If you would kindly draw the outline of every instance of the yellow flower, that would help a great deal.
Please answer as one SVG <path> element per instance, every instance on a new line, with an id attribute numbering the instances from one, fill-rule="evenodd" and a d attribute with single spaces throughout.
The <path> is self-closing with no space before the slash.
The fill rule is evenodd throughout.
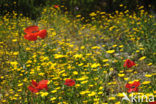
<path id="1" fill-rule="evenodd" d="M 111 85 L 113 83 L 109 82 L 108 85 Z"/>
<path id="2" fill-rule="evenodd" d="M 15 62 L 10 62 L 11 65 L 16 66 L 17 66 L 18 62 L 14 61 Z"/>
<path id="3" fill-rule="evenodd" d="M 19 87 L 23 86 L 23 83 L 19 83 L 18 85 Z"/>
<path id="4" fill-rule="evenodd" d="M 99 101 L 99 98 L 95 98 L 94 100 L 96 103 L 94 104 L 100 104 L 96 102 Z"/>
<path id="5" fill-rule="evenodd" d="M 132 72 L 134 70 L 130 69 L 128 70 L 125 71 L 127 72 Z"/>
<path id="6" fill-rule="evenodd" d="M 111 100 L 115 100 L 117 98 L 113 97 L 110 97 L 107 99 Z"/>
<path id="7" fill-rule="evenodd" d="M 118 46 L 121 48 L 124 46 L 122 45 Z"/>
<path id="8" fill-rule="evenodd" d="M 102 85 L 100 88 L 99 86 L 99 90 L 102 90 L 103 89 Z"/>
<path id="9" fill-rule="evenodd" d="M 119 101 L 114 104 L 121 104 L 121 102 Z"/>
<path id="10" fill-rule="evenodd" d="M 148 66 L 151 66 L 152 64 L 153 63 L 149 63 Z"/>
<path id="11" fill-rule="evenodd" d="M 84 80 L 89 78 L 87 76 L 83 76 L 80 78 L 75 79 L 78 81 L 81 81 Z"/>
<path id="12" fill-rule="evenodd" d="M 152 75 L 156 75 L 156 73 L 152 73 Z"/>
<path id="13" fill-rule="evenodd" d="M 115 81 L 111 83 L 114 85 L 118 83 Z"/>
<path id="14" fill-rule="evenodd" d="M 44 76 L 45 73 L 41 73 L 43 72 L 40 73 L 37 75 Z"/>
<path id="15" fill-rule="evenodd" d="M 76 15 L 77 18 L 81 17 L 81 15 Z"/>
<path id="16" fill-rule="evenodd" d="M 85 64 L 81 63 L 79 64 L 77 65 L 79 66 L 83 66 Z"/>
<path id="17" fill-rule="evenodd" d="M 115 45 L 111 46 L 115 48 L 116 47 L 117 47 L 116 43 Z"/>
<path id="18" fill-rule="evenodd" d="M 89 87 L 93 87 L 93 85 L 89 85 Z"/>
<path id="19" fill-rule="evenodd" d="M 142 82 L 142 84 L 148 84 L 152 82 L 150 81 L 146 81 Z"/>
<path id="20" fill-rule="evenodd" d="M 108 62 L 110 60 L 107 59 L 105 59 L 101 61 L 105 62 Z"/>
<path id="21" fill-rule="evenodd" d="M 97 71 L 97 69 L 93 69 L 93 71 Z"/>
<path id="22" fill-rule="evenodd" d="M 146 57 L 147 56 L 144 56 L 138 59 L 141 61 L 144 60 Z"/>
<path id="23" fill-rule="evenodd" d="M 139 72 L 135 71 L 134 70 L 134 74 L 137 74 Z"/>
<path id="24" fill-rule="evenodd" d="M 82 58 L 83 57 L 82 54 L 75 54 L 73 57 L 77 59 L 78 58 Z"/>
<path id="25" fill-rule="evenodd" d="M 144 50 L 144 48 L 139 48 L 140 50 Z"/>
<path id="26" fill-rule="evenodd" d="M 107 45 L 102 45 L 102 47 L 105 47 Z"/>
<path id="27" fill-rule="evenodd" d="M 118 93 L 117 96 L 122 97 L 124 96 L 123 93 Z"/>
<path id="28" fill-rule="evenodd" d="M 26 49 L 27 51 L 31 50 L 28 46 Z"/>
<path id="29" fill-rule="evenodd" d="M 91 65 L 91 68 L 96 68 L 101 65 L 99 63 L 95 63 Z"/>
<path id="30" fill-rule="evenodd" d="M 147 93 L 146 95 L 148 99 L 150 95 L 150 97 L 153 96 L 155 95 L 152 93 Z"/>
<path id="31" fill-rule="evenodd" d="M 97 93 L 100 95 L 104 93 L 101 91 Z"/>
<path id="32" fill-rule="evenodd" d="M 85 49 L 85 46 L 81 46 L 81 49 Z"/>
<path id="33" fill-rule="evenodd" d="M 51 93 L 56 93 L 58 91 L 56 90 L 52 90 Z"/>
<path id="34" fill-rule="evenodd" d="M 146 74 L 145 77 L 151 77 L 153 75 L 149 74 Z"/>
<path id="35" fill-rule="evenodd" d="M 115 52 L 115 50 L 109 50 L 105 52 L 108 53 L 110 54 Z"/>
<path id="36" fill-rule="evenodd" d="M 141 51 L 140 50 L 136 50 L 137 53 Z"/>
<path id="37" fill-rule="evenodd" d="M 83 95 L 87 93 L 85 91 L 81 91 L 80 94 Z"/>
<path id="38" fill-rule="evenodd" d="M 13 96 L 17 97 L 20 95 L 16 94 Z"/>
<path id="39" fill-rule="evenodd" d="M 4 79 L 4 76 L 1 76 L 0 78 L 3 79 Z"/>
<path id="40" fill-rule="evenodd" d="M 49 100 L 53 101 L 56 100 L 56 97 L 53 97 Z"/>
<path id="41" fill-rule="evenodd" d="M 61 89 L 61 87 L 56 87 L 58 88 L 54 88 L 57 90 Z"/>
<path id="42" fill-rule="evenodd" d="M 103 71 L 104 74 L 107 74 L 107 71 Z"/>
<path id="43" fill-rule="evenodd" d="M 17 39 L 14 39 L 11 41 L 16 42 L 17 42 Z"/>
<path id="44" fill-rule="evenodd" d="M 3 103 L 7 102 L 5 101 L 7 100 L 2 100 Z"/>
<path id="45" fill-rule="evenodd" d="M 115 69 L 111 68 L 108 70 L 112 71 Z"/>
<path id="46" fill-rule="evenodd" d="M 94 16 L 98 15 L 94 12 L 93 12 L 88 15 L 92 16 Z"/>
<path id="47" fill-rule="evenodd" d="M 56 32 L 52 32 L 52 35 L 55 36 L 56 34 Z"/>
<path id="48" fill-rule="evenodd" d="M 123 7 L 123 4 L 120 4 L 120 7 Z"/>
<path id="49" fill-rule="evenodd" d="M 97 93 L 93 91 L 89 94 L 88 95 L 89 97 L 97 95 L 95 94 Z"/>
<path id="50" fill-rule="evenodd" d="M 121 53 L 123 50 L 124 49 L 120 49 Z"/>
<path id="51" fill-rule="evenodd" d="M 16 91 L 20 92 L 23 91 L 21 90 L 23 89 L 20 89 Z"/>
<path id="52" fill-rule="evenodd" d="M 48 95 L 50 93 L 46 92 L 40 92 L 41 96 L 44 97 Z"/>
<path id="53" fill-rule="evenodd" d="M 82 81 L 81 84 L 84 84 L 88 82 L 88 80 L 84 81 Z"/>
<path id="54" fill-rule="evenodd" d="M 124 78 L 125 82 L 126 81 L 130 78 Z"/>
<path id="55" fill-rule="evenodd" d="M 124 77 L 126 75 L 124 74 L 120 74 L 119 72 L 118 76 L 120 77 Z"/>
<path id="56" fill-rule="evenodd" d="M 54 58 L 57 59 L 61 58 L 66 57 L 66 55 L 56 54 L 54 54 Z"/>
<path id="57" fill-rule="evenodd" d="M 100 49 L 100 47 L 98 46 L 95 46 L 91 47 L 91 49 Z"/>
<path id="58" fill-rule="evenodd" d="M 78 75 L 78 72 L 76 71 L 73 72 L 74 75 Z"/>
<path id="59" fill-rule="evenodd" d="M 82 102 L 85 104 L 87 104 L 88 101 L 87 100 Z"/>
<path id="60" fill-rule="evenodd" d="M 127 83 L 131 84 L 136 81 L 140 81 L 138 80 L 132 80 L 134 81 L 130 81 Z"/>
<path id="61" fill-rule="evenodd" d="M 144 7 L 145 6 L 141 6 L 137 9 L 143 9 Z"/>

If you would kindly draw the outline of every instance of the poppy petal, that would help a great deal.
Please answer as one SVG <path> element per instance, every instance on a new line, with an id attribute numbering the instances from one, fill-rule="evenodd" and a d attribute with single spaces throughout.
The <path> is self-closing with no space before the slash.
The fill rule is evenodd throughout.
<path id="1" fill-rule="evenodd" d="M 28 27 L 23 31 L 28 34 L 30 33 L 37 32 L 39 31 L 39 27 L 37 26 L 30 26 Z"/>
<path id="2" fill-rule="evenodd" d="M 130 68 L 136 64 L 132 61 L 128 59 L 127 59 L 124 64 L 124 67 L 128 66 L 126 67 L 129 68 Z"/>
<path id="3" fill-rule="evenodd" d="M 135 65 L 137 65 L 133 62 L 132 60 L 132 64 Z"/>
<path id="4" fill-rule="evenodd" d="M 48 84 L 48 80 L 42 80 L 38 83 L 41 84 Z"/>
<path id="5" fill-rule="evenodd" d="M 75 81 L 71 79 L 66 79 L 65 83 L 63 84 L 69 86 L 74 86 L 75 85 Z"/>
<path id="6" fill-rule="evenodd" d="M 128 88 L 128 93 L 130 93 L 134 90 L 130 88 L 129 90 Z"/>
<path id="7" fill-rule="evenodd" d="M 34 86 L 29 86 L 28 88 L 31 92 L 36 93 L 39 91 L 39 90 L 33 87 Z"/>
<path id="8" fill-rule="evenodd" d="M 54 8 L 58 8 L 60 6 L 58 5 L 54 5 Z"/>
<path id="9" fill-rule="evenodd" d="M 138 87 L 140 86 L 140 82 L 139 81 L 135 81 L 131 84 L 126 84 L 126 86 L 124 87 L 128 88 L 128 91 L 129 93 L 133 91 L 136 92 L 138 92 Z"/>
<path id="10" fill-rule="evenodd" d="M 41 81 L 40 81 L 37 87 L 38 89 L 43 90 L 41 89 L 46 89 L 47 90 L 48 89 L 48 85 L 46 84 L 48 84 L 48 80 L 43 80 Z"/>
<path id="11" fill-rule="evenodd" d="M 140 82 L 138 81 L 136 81 L 132 84 L 136 87 L 139 87 L 140 86 Z"/>
<path id="12" fill-rule="evenodd" d="M 38 36 L 42 39 L 43 39 L 47 36 L 47 32 L 44 28 L 44 30 L 42 30 L 38 32 Z"/>
<path id="13" fill-rule="evenodd" d="M 36 81 L 32 80 L 32 85 L 36 87 L 38 86 L 38 83 Z"/>
<path id="14" fill-rule="evenodd" d="M 124 63 L 124 67 L 126 67 L 126 63 Z"/>
<path id="15" fill-rule="evenodd" d="M 24 38 L 30 41 L 36 41 L 37 39 L 37 35 L 35 34 L 28 34 L 24 35 Z"/>
<path id="16" fill-rule="evenodd" d="M 135 88 L 135 92 L 138 92 L 138 88 Z"/>
<path id="17" fill-rule="evenodd" d="M 133 86 L 130 84 L 126 84 L 126 88 L 131 88 Z"/>

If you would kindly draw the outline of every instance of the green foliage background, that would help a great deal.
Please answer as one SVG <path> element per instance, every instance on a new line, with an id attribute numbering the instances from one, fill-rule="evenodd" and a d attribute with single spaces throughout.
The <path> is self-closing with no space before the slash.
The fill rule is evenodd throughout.
<path id="1" fill-rule="evenodd" d="M 0 14 L 3 15 L 9 12 L 16 11 L 19 15 L 19 13 L 23 13 L 24 15 L 33 18 L 31 19 L 35 19 L 40 16 L 40 13 L 42 9 L 44 6 L 57 5 L 61 6 L 64 5 L 67 9 L 70 12 L 75 15 L 80 14 L 84 15 L 82 16 L 87 16 L 90 12 L 98 10 L 112 13 L 113 12 L 116 10 L 117 10 L 121 11 L 125 9 L 129 9 L 131 11 L 136 11 L 136 5 L 144 5 L 145 9 L 148 11 L 150 11 L 149 6 L 151 5 L 150 9 L 151 8 L 154 12 L 155 10 L 156 0 L 0 0 L 0 5 L 1 11 L 0 9 Z M 119 7 L 120 4 L 123 4 L 124 6 L 123 8 Z M 62 10 L 65 11 L 65 9 Z"/>

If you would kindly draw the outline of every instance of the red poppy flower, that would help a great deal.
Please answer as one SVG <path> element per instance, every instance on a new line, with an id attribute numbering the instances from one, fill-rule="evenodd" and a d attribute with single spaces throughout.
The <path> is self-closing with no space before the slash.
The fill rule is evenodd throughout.
<path id="1" fill-rule="evenodd" d="M 39 27 L 37 26 L 30 26 L 28 27 L 23 31 L 28 34 L 30 33 L 34 33 L 39 32 Z"/>
<path id="2" fill-rule="evenodd" d="M 28 88 L 31 92 L 35 93 L 41 90 L 46 89 L 47 91 L 48 88 L 47 83 L 48 85 L 48 80 L 43 80 L 38 83 L 36 81 L 32 80 L 32 86 L 31 84 Z"/>
<path id="3" fill-rule="evenodd" d="M 75 81 L 71 79 L 66 79 L 65 83 L 63 84 L 69 86 L 74 86 L 75 85 Z"/>
<path id="4" fill-rule="evenodd" d="M 47 33 L 48 32 L 44 29 L 45 30 L 41 30 L 38 32 L 38 36 L 43 39 L 46 37 Z"/>
<path id="5" fill-rule="evenodd" d="M 126 84 L 126 88 L 128 88 L 128 93 L 130 93 L 134 91 L 134 92 L 138 92 L 138 87 L 140 86 L 140 82 L 139 81 L 135 81 L 131 84 Z"/>
<path id="6" fill-rule="evenodd" d="M 152 102 L 149 102 L 149 104 L 156 104 L 156 101 Z"/>
<path id="7" fill-rule="evenodd" d="M 23 36 L 25 37 L 24 38 L 30 41 L 36 41 L 37 39 L 37 34 L 27 34 Z"/>
<path id="8" fill-rule="evenodd" d="M 47 83 L 48 85 L 48 80 L 44 80 L 40 81 L 37 87 L 38 89 L 43 90 L 41 89 L 46 89 L 47 91 L 48 88 Z"/>
<path id="9" fill-rule="evenodd" d="M 60 6 L 58 5 L 54 5 L 54 8 L 58 8 Z"/>
<path id="10" fill-rule="evenodd" d="M 132 61 L 128 59 L 127 59 L 124 64 L 124 67 L 128 66 L 126 67 L 130 68 L 136 64 Z"/>
<path id="11" fill-rule="evenodd" d="M 47 33 L 48 32 L 44 29 L 45 30 L 39 30 L 39 27 L 37 26 L 30 26 L 28 27 L 23 31 L 27 34 L 23 36 L 25 37 L 24 38 L 30 41 L 36 41 L 38 36 L 43 39 L 44 38 L 46 37 Z"/>

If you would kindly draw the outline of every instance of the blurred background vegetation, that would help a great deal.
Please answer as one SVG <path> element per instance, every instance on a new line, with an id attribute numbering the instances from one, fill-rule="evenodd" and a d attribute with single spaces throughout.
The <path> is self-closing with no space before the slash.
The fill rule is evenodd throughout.
<path id="1" fill-rule="evenodd" d="M 109 12 L 107 13 L 112 13 L 116 10 L 122 11 L 126 9 L 127 11 L 127 9 L 132 12 L 133 11 L 137 11 L 137 8 L 141 5 L 143 5 L 146 11 L 151 12 L 155 12 L 156 10 L 156 0 L 0 0 L 0 15 L 2 15 L 2 16 L 9 12 L 10 14 L 12 11 L 16 11 L 18 15 L 19 14 L 21 13 L 25 16 L 31 17 L 33 19 L 37 19 L 35 18 L 39 17 L 43 7 L 46 6 L 57 5 L 61 7 L 62 11 L 67 11 L 74 15 L 80 14 L 84 16 L 87 16 L 90 12 L 99 10 L 100 11 Z"/>

